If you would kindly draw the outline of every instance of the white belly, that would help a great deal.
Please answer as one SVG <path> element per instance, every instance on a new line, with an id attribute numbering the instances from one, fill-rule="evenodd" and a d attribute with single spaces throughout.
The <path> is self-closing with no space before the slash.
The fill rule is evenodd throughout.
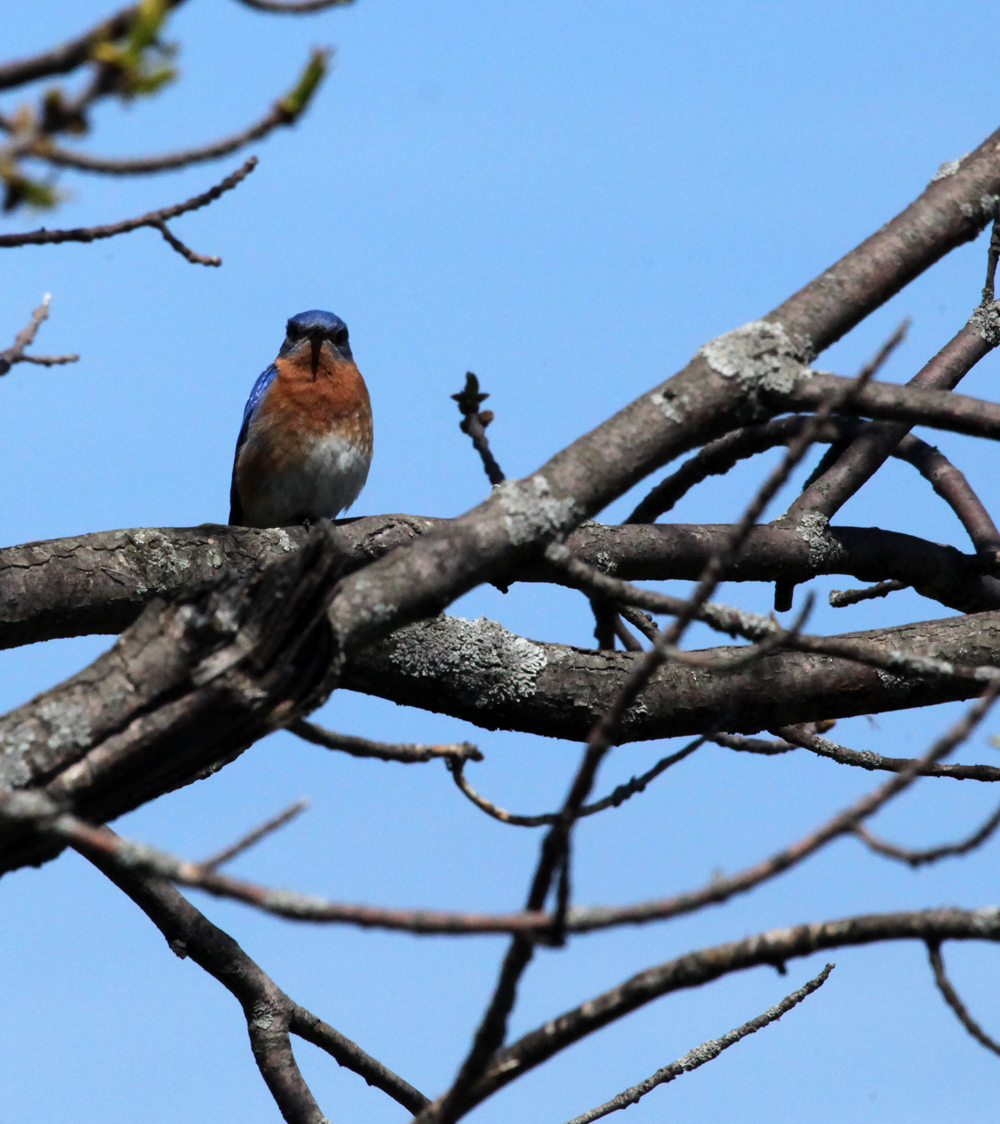
<path id="1" fill-rule="evenodd" d="M 316 521 L 323 517 L 334 518 L 354 502 L 365 484 L 370 466 L 371 453 L 338 435 L 330 435 L 312 442 L 306 455 L 293 467 L 280 472 L 270 472 L 260 487 L 251 506 L 244 505 L 244 514 L 248 525 L 263 527 L 286 526 L 306 520 Z"/>

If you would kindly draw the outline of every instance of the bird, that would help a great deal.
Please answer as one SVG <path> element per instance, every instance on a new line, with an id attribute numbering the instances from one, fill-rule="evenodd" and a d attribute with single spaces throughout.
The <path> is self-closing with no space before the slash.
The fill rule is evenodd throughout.
<path id="1" fill-rule="evenodd" d="M 315 309 L 296 314 L 287 321 L 286 335 L 275 361 L 258 376 L 246 404 L 235 451 L 230 496 L 229 525 L 263 528 L 315 523 L 323 518 L 334 518 L 356 500 L 367 479 L 372 454 L 373 428 L 369 391 L 353 357 L 346 323 L 331 312 Z"/>

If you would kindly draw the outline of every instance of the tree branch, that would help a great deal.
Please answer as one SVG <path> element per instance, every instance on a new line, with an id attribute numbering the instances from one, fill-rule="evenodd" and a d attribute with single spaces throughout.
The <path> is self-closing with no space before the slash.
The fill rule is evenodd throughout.
<path id="1" fill-rule="evenodd" d="M 86 243 L 130 232 L 143 227 L 151 227 L 159 230 L 172 246 L 190 261 L 208 265 L 220 265 L 222 259 L 202 257 L 191 251 L 167 230 L 165 223 L 169 220 L 212 203 L 226 192 L 237 186 L 257 165 L 257 157 L 250 157 L 241 167 L 208 190 L 181 203 L 159 209 L 136 218 L 100 226 L 62 230 L 47 230 L 43 227 L 37 231 L 0 235 L 0 248 L 72 242 Z"/>
<path id="2" fill-rule="evenodd" d="M 156 528 L 110 531 L 0 549 L 0 648 L 67 636 L 120 632 L 133 623 L 151 598 L 180 596 L 188 584 L 215 580 L 225 571 L 245 578 L 294 549 L 307 538 L 302 528 L 260 530 L 209 524 L 194 528 Z M 754 527 L 726 575 L 726 581 L 774 581 L 782 578 L 801 583 L 821 574 L 845 574 L 866 582 L 896 577 L 951 608 L 970 613 L 1000 608 L 1000 581 L 982 574 L 983 560 L 915 537 L 875 528 L 817 527 L 808 533 L 771 526 Z M 576 557 L 593 567 L 613 566 L 615 575 L 626 580 L 695 579 L 730 528 L 726 525 L 685 525 L 609 526 L 588 522 L 565 540 Z M 338 525 L 344 540 L 347 568 L 357 569 L 428 532 L 447 527 L 447 520 L 388 514 L 344 521 Z M 516 570 L 507 580 L 566 582 L 554 567 L 535 561 Z"/>
<path id="3" fill-rule="evenodd" d="M 336 537 L 318 528 L 303 549 L 245 582 L 226 581 L 171 605 L 155 604 L 96 662 L 56 688 L 0 718 L 0 786 L 38 789 L 63 809 L 100 823 L 167 791 L 208 774 L 239 755 L 257 739 L 319 705 L 328 696 L 340 665 L 324 612 L 341 569 Z M 0 832 L 0 870 L 43 861 L 58 852 L 58 844 L 38 840 L 32 831 L 16 825 Z"/>
<path id="4" fill-rule="evenodd" d="M 662 1068 L 642 1082 L 624 1091 L 610 1101 L 572 1119 L 568 1124 L 590 1124 L 616 1111 L 628 1108 L 657 1086 L 674 1080 L 685 1072 L 689 1072 L 714 1059 L 726 1049 L 742 1039 L 776 1021 L 824 984 L 835 965 L 827 964 L 819 975 L 762 1014 L 717 1039 L 707 1041 L 671 1064 Z"/>
<path id="5" fill-rule="evenodd" d="M 579 1040 L 657 998 L 679 990 L 698 987 L 726 975 L 762 965 L 783 967 L 788 960 L 805 957 L 821 951 L 891 940 L 986 940 L 1000 943 L 1000 908 L 988 907 L 980 910 L 938 909 L 856 916 L 839 920 L 775 929 L 739 940 L 696 951 L 644 971 L 537 1028 L 497 1053 L 487 1071 L 470 1093 L 474 1105 Z"/>
<path id="6" fill-rule="evenodd" d="M 384 743 L 327 730 L 305 719 L 299 719 L 285 727 L 291 732 L 307 741 L 325 748 L 345 752 L 355 757 L 370 758 L 407 763 L 421 763 L 436 759 L 445 759 L 449 765 L 454 762 L 461 763 L 467 760 L 482 761 L 483 756 L 476 746 L 468 742 L 449 744 L 430 744 Z"/>
<path id="7" fill-rule="evenodd" d="M 29 362 L 45 366 L 60 365 L 80 360 L 78 355 L 50 356 L 30 356 L 25 354 L 26 348 L 32 344 L 42 322 L 48 318 L 49 312 L 50 294 L 46 294 L 41 305 L 36 308 L 28 325 L 18 333 L 12 346 L 0 352 L 0 376 L 6 375 L 14 364 L 21 362 Z"/>
<path id="8" fill-rule="evenodd" d="M 927 943 L 929 957 L 936 983 L 943 997 L 970 1035 L 995 1054 L 1000 1055 L 1000 1044 L 985 1032 L 969 1013 L 947 976 L 940 950 L 940 940 L 929 939 Z"/>
<path id="9" fill-rule="evenodd" d="M 608 796 L 591 804 L 582 806 L 576 814 L 576 818 L 583 818 L 611 807 L 618 807 L 632 796 L 644 791 L 648 784 L 668 768 L 682 761 L 709 739 L 709 734 L 696 739 L 677 752 L 661 759 L 649 770 L 638 777 L 632 777 L 629 782 L 619 786 Z M 479 794 L 465 778 L 462 758 L 446 762 L 460 791 L 476 806 L 498 821 L 517 826 L 535 827 L 559 823 L 560 813 L 551 813 L 532 816 L 516 815 L 497 806 Z"/>
<path id="10" fill-rule="evenodd" d="M 897 846 L 879 838 L 872 833 L 862 824 L 856 825 L 854 832 L 872 851 L 905 863 L 913 868 L 934 863 L 944 858 L 961 856 L 975 850 L 990 838 L 1000 824 L 1000 808 L 998 808 L 981 827 L 966 839 L 958 843 L 945 845 L 923 850 L 913 850 Z"/>
<path id="11" fill-rule="evenodd" d="M 209 921 L 169 883 L 140 877 L 107 855 L 94 850 L 86 857 L 145 913 L 163 934 L 172 951 L 181 958 L 188 956 L 232 993 L 243 1007 L 256 1063 L 286 1121 L 304 1124 L 324 1124 L 325 1120 L 298 1069 L 288 1035 L 294 1033 L 318 1047 L 412 1112 L 416 1112 L 428 1099 L 354 1043 L 287 997 L 230 936 Z"/>
<path id="12" fill-rule="evenodd" d="M 255 124 L 231 136 L 204 146 L 141 158 L 107 158 L 65 149 L 53 144 L 45 138 L 25 153 L 54 165 L 86 172 L 113 175 L 146 175 L 216 159 L 234 152 L 282 127 L 294 125 L 303 114 L 327 70 L 329 51 L 314 49 L 303 73 L 290 93 L 282 98 Z"/>

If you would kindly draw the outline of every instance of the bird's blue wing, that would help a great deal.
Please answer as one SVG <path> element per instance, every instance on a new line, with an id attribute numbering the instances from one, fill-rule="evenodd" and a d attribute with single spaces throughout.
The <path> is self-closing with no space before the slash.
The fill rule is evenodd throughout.
<path id="1" fill-rule="evenodd" d="M 229 519 L 229 525 L 242 525 L 243 521 L 242 507 L 236 483 L 236 463 L 241 449 L 246 440 L 250 425 L 271 384 L 277 376 L 277 366 L 273 364 L 262 372 L 255 383 L 245 406 L 242 423 L 235 449 L 231 487 L 231 507 Z"/>

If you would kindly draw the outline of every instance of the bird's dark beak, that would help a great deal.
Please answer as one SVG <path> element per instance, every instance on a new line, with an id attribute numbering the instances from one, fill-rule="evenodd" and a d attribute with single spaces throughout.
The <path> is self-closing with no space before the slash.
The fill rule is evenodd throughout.
<path id="1" fill-rule="evenodd" d="M 318 364 L 320 355 L 324 341 L 322 335 L 316 334 L 310 337 L 311 353 L 311 367 L 313 379 L 317 378 Z"/>

